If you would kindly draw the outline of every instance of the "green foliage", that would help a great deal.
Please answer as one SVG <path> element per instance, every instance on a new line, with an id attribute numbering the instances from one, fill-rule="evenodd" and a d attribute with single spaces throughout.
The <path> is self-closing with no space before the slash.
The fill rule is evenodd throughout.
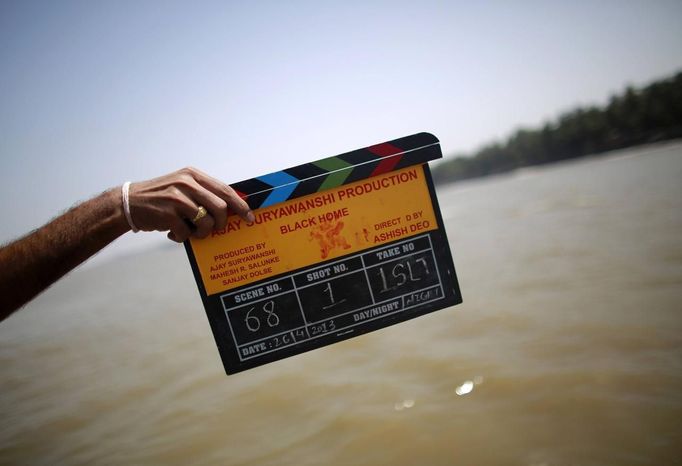
<path id="1" fill-rule="evenodd" d="M 470 156 L 457 156 L 434 167 L 433 174 L 435 182 L 447 182 L 505 172 L 521 167 L 542 164 L 589 155 L 640 144 L 682 137 L 682 71 L 671 78 L 655 82 L 639 90 L 628 87 L 622 95 L 613 96 L 605 108 L 578 108 L 563 114 L 555 122 L 549 123 L 538 129 L 519 129 L 505 143 L 494 143 L 483 147 Z"/>

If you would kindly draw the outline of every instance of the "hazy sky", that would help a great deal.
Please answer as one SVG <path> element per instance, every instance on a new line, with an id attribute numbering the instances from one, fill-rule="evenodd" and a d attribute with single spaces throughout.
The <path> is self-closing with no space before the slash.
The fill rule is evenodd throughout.
<path id="1" fill-rule="evenodd" d="M 429 131 L 440 137 L 445 154 L 474 149 L 485 142 L 505 136 L 520 125 L 536 125 L 577 104 L 602 103 L 627 84 L 639 85 L 682 69 L 682 5 L 681 1 L 411 2 L 326 1 L 294 2 L 48 1 L 40 2 L 3 0 L 0 4 L 0 233 L 2 242 L 37 226 L 71 204 L 124 181 L 145 179 L 191 164 L 229 183 L 419 131 Z M 143 240 L 127 239 L 115 248 L 165 237 L 155 233 Z"/>

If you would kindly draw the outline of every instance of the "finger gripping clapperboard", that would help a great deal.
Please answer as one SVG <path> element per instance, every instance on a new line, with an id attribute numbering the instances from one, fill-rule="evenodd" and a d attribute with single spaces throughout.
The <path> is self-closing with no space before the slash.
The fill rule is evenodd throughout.
<path id="1" fill-rule="evenodd" d="M 229 215 L 227 227 L 205 239 L 190 239 L 184 244 L 226 372 L 231 374 L 360 335 L 462 302 L 461 295 L 431 176 L 427 162 L 442 157 L 439 140 L 431 134 L 419 133 L 230 185 L 254 210 L 255 220 L 251 225 L 236 215 Z"/>

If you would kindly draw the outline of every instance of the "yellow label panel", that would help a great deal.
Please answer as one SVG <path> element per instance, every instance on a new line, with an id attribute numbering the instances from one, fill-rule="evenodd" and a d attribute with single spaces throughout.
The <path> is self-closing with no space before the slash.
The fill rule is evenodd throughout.
<path id="1" fill-rule="evenodd" d="M 418 165 L 305 196 L 254 211 L 256 221 L 250 225 L 238 216 L 229 216 L 226 230 L 213 232 L 212 236 L 202 240 L 191 238 L 191 245 L 207 295 L 215 294 L 284 273 L 393 241 L 433 230 L 438 227 L 422 166 Z"/>

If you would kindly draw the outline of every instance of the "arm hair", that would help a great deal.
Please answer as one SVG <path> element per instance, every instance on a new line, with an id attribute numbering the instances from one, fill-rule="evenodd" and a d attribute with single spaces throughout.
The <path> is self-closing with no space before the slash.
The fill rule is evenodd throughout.
<path id="1" fill-rule="evenodd" d="M 0 248 L 0 321 L 6 318 L 81 263 L 88 259 L 117 238 L 130 230 L 123 213 L 120 189 L 111 189 L 74 207 L 31 233 Z"/>

